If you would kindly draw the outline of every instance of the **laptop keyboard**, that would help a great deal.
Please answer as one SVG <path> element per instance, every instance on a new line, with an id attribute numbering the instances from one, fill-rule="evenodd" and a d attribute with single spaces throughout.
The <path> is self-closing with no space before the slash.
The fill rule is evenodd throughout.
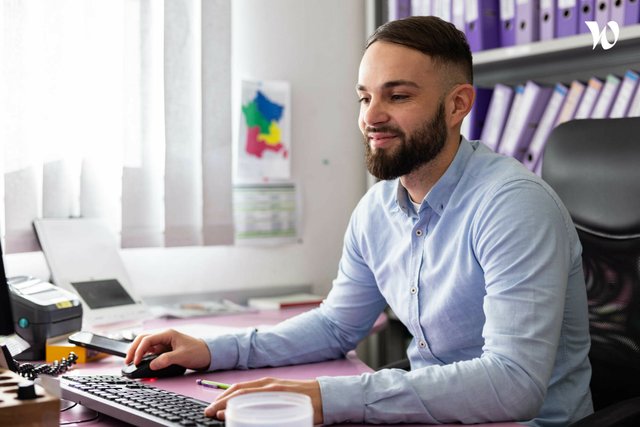
<path id="1" fill-rule="evenodd" d="M 72 376 L 65 375 L 61 377 L 62 398 L 80 403 L 84 406 L 117 419 L 139 426 L 224 426 L 224 422 L 216 419 L 205 417 L 204 410 L 210 403 L 161 389 L 133 380 L 119 376 L 110 375 Z"/>

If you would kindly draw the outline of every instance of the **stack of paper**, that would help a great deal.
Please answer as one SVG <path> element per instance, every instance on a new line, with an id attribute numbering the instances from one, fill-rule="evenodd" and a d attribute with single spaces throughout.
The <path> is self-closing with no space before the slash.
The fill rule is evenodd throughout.
<path id="1" fill-rule="evenodd" d="M 260 297 L 248 299 L 248 306 L 259 309 L 278 309 L 305 306 L 317 306 L 323 301 L 325 297 L 308 293 L 296 293 L 282 296 L 270 297 Z"/>

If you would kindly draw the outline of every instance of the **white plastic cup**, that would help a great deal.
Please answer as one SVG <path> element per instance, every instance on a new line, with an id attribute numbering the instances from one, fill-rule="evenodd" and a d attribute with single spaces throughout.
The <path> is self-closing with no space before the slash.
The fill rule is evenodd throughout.
<path id="1" fill-rule="evenodd" d="M 270 427 L 274 426 L 283 427 L 313 427 L 313 409 L 310 397 L 306 395 L 292 392 L 257 392 L 237 396 L 229 399 L 225 413 L 225 426 L 230 427 Z"/>

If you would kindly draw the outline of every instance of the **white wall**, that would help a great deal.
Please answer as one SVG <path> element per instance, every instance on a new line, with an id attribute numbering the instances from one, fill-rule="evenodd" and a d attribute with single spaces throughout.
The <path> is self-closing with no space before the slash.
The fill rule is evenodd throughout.
<path id="1" fill-rule="evenodd" d="M 336 272 L 345 228 L 350 214 L 366 187 L 361 136 L 357 127 L 358 107 L 354 88 L 365 35 L 365 0 L 232 0 L 233 73 L 236 86 L 241 78 L 289 80 L 292 88 L 292 177 L 302 188 L 304 209 L 302 243 L 267 248 L 235 247 L 206 247 L 127 249 L 121 253 L 138 294 L 145 296 L 289 285 L 313 284 L 318 292 L 327 292 Z M 49 275 L 42 253 L 8 255 L 6 259 L 7 275 L 28 274 L 44 278 Z"/>

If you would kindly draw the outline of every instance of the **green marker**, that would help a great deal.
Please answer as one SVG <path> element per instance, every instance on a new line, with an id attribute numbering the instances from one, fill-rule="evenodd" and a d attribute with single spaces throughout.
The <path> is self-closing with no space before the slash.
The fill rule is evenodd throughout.
<path id="1" fill-rule="evenodd" d="M 198 385 L 202 385 L 202 386 L 221 389 L 226 390 L 232 385 L 228 384 L 214 381 L 199 379 L 197 379 L 196 382 Z"/>

